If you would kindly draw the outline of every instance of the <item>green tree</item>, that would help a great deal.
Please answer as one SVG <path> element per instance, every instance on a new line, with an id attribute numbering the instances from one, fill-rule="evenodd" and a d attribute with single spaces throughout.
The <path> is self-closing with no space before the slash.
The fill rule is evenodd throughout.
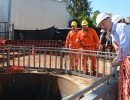
<path id="1" fill-rule="evenodd" d="M 97 11 L 94 11 L 91 19 L 92 19 L 94 26 L 96 26 L 96 18 L 99 13 L 100 15 L 100 11 L 99 10 L 95 10 Z"/>
<path id="2" fill-rule="evenodd" d="M 77 24 L 79 25 L 80 22 L 81 24 L 81 21 L 85 19 L 89 22 L 89 26 L 92 27 L 93 26 L 92 22 L 93 24 L 92 18 L 91 20 L 90 16 L 92 13 L 92 8 L 90 6 L 91 4 L 92 3 L 87 0 L 68 0 L 67 4 L 68 4 L 66 8 L 67 10 L 73 18 L 73 20 L 77 21 L 79 23 Z M 80 27 L 82 26 L 78 26 L 79 28 Z"/>

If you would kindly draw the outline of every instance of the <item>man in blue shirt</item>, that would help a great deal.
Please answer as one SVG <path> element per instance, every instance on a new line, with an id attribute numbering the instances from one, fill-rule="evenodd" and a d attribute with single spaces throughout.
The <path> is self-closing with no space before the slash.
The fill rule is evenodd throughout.
<path id="1" fill-rule="evenodd" d="M 117 56 L 113 61 L 114 63 L 119 64 L 122 59 L 121 60 L 121 56 L 120 53 L 122 49 L 124 57 L 128 56 L 130 52 L 130 26 L 124 23 L 118 23 L 116 24 L 112 22 L 110 16 L 106 14 L 99 14 L 96 19 L 96 21 L 97 25 L 107 32 L 109 32 L 111 34 L 113 42 L 115 42 L 120 49 L 119 50 Z"/>

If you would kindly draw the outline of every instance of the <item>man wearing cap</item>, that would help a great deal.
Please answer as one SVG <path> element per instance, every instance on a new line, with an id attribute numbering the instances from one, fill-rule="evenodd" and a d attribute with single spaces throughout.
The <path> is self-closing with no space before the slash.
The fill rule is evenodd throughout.
<path id="1" fill-rule="evenodd" d="M 130 26 L 126 24 L 122 23 L 116 23 L 118 24 L 113 23 L 108 15 L 104 14 L 99 14 L 96 19 L 96 21 L 97 25 L 103 29 L 108 32 L 110 32 L 111 35 L 114 41 L 118 46 L 119 48 L 117 56 L 113 61 L 113 64 L 117 66 L 117 65 L 121 65 L 119 72 L 118 81 L 118 100 L 130 100 L 127 98 L 130 98 L 130 92 L 129 94 L 130 88 L 130 80 L 128 73 L 130 70 L 127 69 L 130 67 L 130 66 L 127 65 L 127 63 L 129 64 L 128 62 L 124 64 L 120 62 L 124 61 L 122 60 L 125 58 L 130 54 Z"/>
<path id="2" fill-rule="evenodd" d="M 112 17 L 112 22 L 116 24 L 117 23 L 125 23 L 125 18 L 124 20 L 123 16 L 119 15 L 116 15 Z"/>
<path id="3" fill-rule="evenodd" d="M 83 20 L 81 24 L 82 26 L 82 30 L 80 31 L 79 32 L 76 40 L 80 45 L 81 50 L 97 50 L 95 49 L 99 47 L 99 39 L 97 34 L 95 30 L 91 28 L 88 27 L 88 22 L 85 20 Z M 84 61 L 86 60 L 86 64 L 87 62 L 88 60 L 88 56 L 85 57 L 85 55 L 82 55 L 82 68 L 83 72 L 86 67 L 86 74 L 88 74 L 88 64 L 87 64 L 86 65 Z M 94 56 L 92 56 L 92 69 L 94 76 L 96 73 L 96 57 Z"/>
<path id="4" fill-rule="evenodd" d="M 96 19 L 96 22 L 99 27 L 103 29 L 107 32 L 111 32 L 110 33 L 112 37 L 112 41 L 113 41 L 118 45 L 120 49 L 116 58 L 115 60 L 114 58 L 114 63 L 116 60 L 116 64 L 119 64 L 122 59 L 121 58 L 119 54 L 120 54 L 120 50 L 122 49 L 124 57 L 127 57 L 125 56 L 129 55 L 130 51 L 130 26 L 127 25 L 123 23 L 118 23 L 116 24 L 112 22 L 109 15 L 105 14 L 99 14 Z"/>
<path id="5" fill-rule="evenodd" d="M 75 49 L 79 49 L 79 45 L 80 47 L 79 43 L 76 42 L 76 38 L 78 34 L 79 30 L 77 30 L 77 23 L 74 21 L 72 21 L 71 24 L 72 30 L 70 31 L 69 32 L 66 39 L 65 47 L 68 48 Z M 72 54 L 71 57 L 70 62 L 72 69 L 73 70 L 74 70 L 74 54 Z M 75 67 L 77 67 L 75 69 L 78 70 L 78 54 L 76 54 L 76 62 L 75 65 L 76 63 Z"/>
<path id="6" fill-rule="evenodd" d="M 125 21 L 123 17 L 124 16 L 118 15 L 116 15 L 112 17 L 112 22 L 116 24 L 119 23 L 125 23 Z M 119 48 L 120 49 L 118 45 L 117 46 L 116 41 L 115 43 L 113 39 L 112 45 L 114 46 L 114 47 L 117 53 L 118 53 Z"/>

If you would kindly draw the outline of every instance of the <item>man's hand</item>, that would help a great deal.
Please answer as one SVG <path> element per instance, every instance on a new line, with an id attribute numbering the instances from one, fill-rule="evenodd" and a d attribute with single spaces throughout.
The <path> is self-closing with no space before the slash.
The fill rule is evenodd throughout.
<path id="1" fill-rule="evenodd" d="M 69 48 L 69 46 L 67 45 L 65 45 L 65 48 Z"/>
<path id="2" fill-rule="evenodd" d="M 76 39 L 76 42 L 79 43 L 81 41 L 78 39 Z"/>
<path id="3" fill-rule="evenodd" d="M 115 46 L 115 50 L 118 51 L 120 48 L 117 46 Z"/>
<path id="4" fill-rule="evenodd" d="M 99 49 L 101 52 L 103 48 L 102 44 L 101 46 L 100 44 L 98 49 Z"/>
<path id="5" fill-rule="evenodd" d="M 119 66 L 121 64 L 120 60 L 119 62 L 117 58 L 115 58 L 112 63 L 113 68 L 115 66 Z"/>

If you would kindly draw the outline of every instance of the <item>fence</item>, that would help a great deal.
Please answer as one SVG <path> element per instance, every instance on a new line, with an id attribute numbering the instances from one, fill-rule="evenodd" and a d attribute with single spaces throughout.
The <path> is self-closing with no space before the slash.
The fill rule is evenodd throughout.
<path id="1" fill-rule="evenodd" d="M 16 46 L 29 46 L 42 47 L 55 47 L 59 48 L 64 47 L 65 43 L 65 41 L 61 40 L 6 40 L 4 43 L 5 46 L 11 45 Z"/>
<path id="2" fill-rule="evenodd" d="M 0 38 L 8 38 L 9 31 L 8 28 L 9 27 L 7 22 L 0 22 Z"/>
<path id="3" fill-rule="evenodd" d="M 61 48 L 51 47 L 44 47 L 26 46 L 11 46 L 7 45 L 9 46 L 1 46 L 0 49 L 0 67 L 4 67 L 5 68 L 11 65 L 12 66 L 24 66 L 25 69 L 32 69 L 46 71 L 54 71 L 58 70 L 63 72 L 66 73 L 75 75 L 88 78 L 92 78 L 98 81 L 85 88 L 77 93 L 71 95 L 71 96 L 64 98 L 64 100 L 74 100 L 74 99 L 82 96 L 83 95 L 84 95 L 83 100 L 96 100 L 100 98 L 101 98 L 104 100 L 109 100 L 111 99 L 106 99 L 108 96 L 109 91 L 113 91 L 112 90 L 115 86 L 117 83 L 117 77 L 113 77 L 113 75 L 118 75 L 113 72 L 112 73 L 113 68 L 112 65 L 112 61 L 116 54 L 115 53 L 105 52 L 95 51 L 74 49 Z M 89 74 L 85 74 L 87 73 L 84 71 L 82 71 L 82 65 L 81 67 L 82 59 L 82 55 L 84 55 L 85 56 L 84 61 L 84 69 L 86 69 L 86 65 L 87 57 L 89 58 L 88 63 Z M 95 56 L 96 58 L 96 75 L 93 75 L 92 66 L 92 57 Z M 74 55 L 73 61 L 74 59 L 73 67 L 74 65 L 74 70 L 71 70 L 71 60 L 70 60 L 72 55 Z M 79 55 L 78 60 L 78 68 L 76 71 L 76 55 Z M 91 93 L 87 95 L 85 93 L 89 91 L 92 91 Z M 97 90 L 93 91 L 92 90 L 96 88 L 96 89 Z M 95 87 L 97 86 L 101 87 L 99 88 Z M 113 90 L 117 90 L 116 88 Z"/>
<path id="4" fill-rule="evenodd" d="M 65 71 L 66 73 L 70 73 L 81 76 L 85 77 L 86 75 L 86 72 L 82 70 L 82 65 L 81 67 L 82 59 L 81 55 L 85 55 L 84 62 L 84 69 L 86 69 L 87 63 L 87 58 L 85 57 L 89 57 L 88 63 L 89 65 L 89 73 L 87 76 L 93 76 L 92 71 L 92 57 L 95 56 L 97 61 L 96 64 L 96 78 L 101 77 L 103 77 L 111 73 L 112 71 L 112 63 L 111 63 L 113 59 L 115 54 L 113 53 L 105 52 L 103 53 L 99 51 L 88 51 L 90 50 L 82 51 L 82 50 L 80 51 L 76 49 L 71 50 L 69 49 L 61 48 L 47 47 L 43 47 L 25 46 L 3 46 L 5 47 L 0 47 L 1 56 L 0 61 L 1 59 L 1 66 L 6 66 L 13 65 L 24 66 L 25 68 L 44 69 L 52 70 L 56 69 Z M 70 61 L 71 55 L 74 55 L 74 64 L 73 62 L 74 69 L 75 70 L 71 71 L 71 66 Z M 77 53 L 79 55 L 78 62 L 78 70 L 76 70 L 76 57 Z"/>

